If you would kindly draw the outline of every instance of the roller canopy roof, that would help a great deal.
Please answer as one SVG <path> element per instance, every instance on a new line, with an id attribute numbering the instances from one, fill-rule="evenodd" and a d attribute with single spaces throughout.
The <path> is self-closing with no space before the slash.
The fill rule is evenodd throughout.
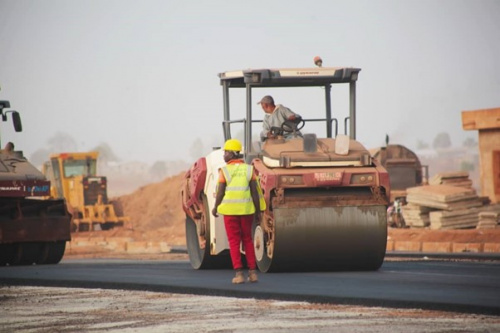
<path id="1" fill-rule="evenodd" d="M 247 85 L 262 87 L 317 86 L 323 86 L 329 84 L 353 82 L 357 80 L 358 74 L 361 70 L 360 68 L 344 67 L 316 67 L 314 68 L 293 68 L 271 69 L 251 69 L 225 72 L 218 74 L 222 84 L 226 84 L 230 87 L 241 88 Z"/>

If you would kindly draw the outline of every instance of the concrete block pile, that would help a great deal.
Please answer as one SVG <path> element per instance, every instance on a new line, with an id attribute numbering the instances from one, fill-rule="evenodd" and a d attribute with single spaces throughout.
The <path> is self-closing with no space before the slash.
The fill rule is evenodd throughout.
<path id="1" fill-rule="evenodd" d="M 493 229 L 500 228 L 500 206 L 499 204 L 498 210 L 492 209 L 492 211 L 484 211 L 479 213 L 479 221 L 477 227 L 477 229 Z"/>
<path id="2" fill-rule="evenodd" d="M 417 204 L 409 203 L 402 207 L 402 214 L 405 221 L 406 226 L 417 228 L 422 228 L 430 226 L 430 218 L 429 213 L 432 211 L 438 210 L 437 209 L 419 205 Z"/>
<path id="3" fill-rule="evenodd" d="M 469 173 L 465 171 L 459 171 L 455 172 L 449 172 L 439 173 L 429 179 L 429 185 L 448 185 L 467 188 L 472 188 L 473 182 L 469 178 Z"/>
<path id="4" fill-rule="evenodd" d="M 450 177 L 451 172 L 444 175 L 434 177 L 434 183 L 439 179 L 444 182 L 448 179 L 454 178 L 454 184 L 462 184 L 458 186 L 442 184 L 438 184 L 415 187 L 407 189 L 407 205 L 402 207 L 402 211 L 403 217 L 407 226 L 418 228 L 428 227 L 431 229 L 459 229 L 482 228 L 494 228 L 499 227 L 496 213 L 500 213 L 500 205 L 485 205 L 485 199 L 478 196 L 475 190 L 468 186 L 463 186 L 468 182 L 458 181 L 455 179 L 463 177 L 459 172 Z"/>

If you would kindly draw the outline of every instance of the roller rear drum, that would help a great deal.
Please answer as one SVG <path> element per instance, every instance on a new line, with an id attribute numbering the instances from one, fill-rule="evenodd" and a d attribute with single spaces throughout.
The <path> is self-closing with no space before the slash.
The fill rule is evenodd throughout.
<path id="1" fill-rule="evenodd" d="M 254 241 L 259 269 L 264 272 L 297 271 L 325 271 L 348 270 L 376 270 L 382 265 L 385 254 L 387 238 L 386 207 L 381 204 L 371 206 L 360 206 L 309 208 L 278 208 L 274 210 L 275 226 L 274 244 L 268 242 L 268 236 L 260 225 L 254 226 Z"/>

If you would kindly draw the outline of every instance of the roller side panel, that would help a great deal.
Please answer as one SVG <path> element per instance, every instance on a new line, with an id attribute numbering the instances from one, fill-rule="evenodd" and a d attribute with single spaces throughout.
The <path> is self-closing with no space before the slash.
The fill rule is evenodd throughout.
<path id="1" fill-rule="evenodd" d="M 0 203 L 0 266 L 7 265 L 58 264 L 64 255 L 66 242 L 71 240 L 70 232 L 71 216 L 67 211 L 64 200 L 43 200 L 16 198 L 1 198 Z"/>
<path id="2" fill-rule="evenodd" d="M 4 198 L 0 200 L 0 243 L 5 244 L 20 242 L 41 242 L 68 241 L 71 239 L 70 232 L 70 222 L 71 216 L 67 213 L 65 204 L 63 200 L 50 200 L 20 199 Z"/>

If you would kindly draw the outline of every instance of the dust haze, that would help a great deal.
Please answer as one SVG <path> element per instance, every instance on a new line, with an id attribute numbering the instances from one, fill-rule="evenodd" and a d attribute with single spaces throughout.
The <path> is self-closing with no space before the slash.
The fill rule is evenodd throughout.
<path id="1" fill-rule="evenodd" d="M 314 56 L 321 55 L 325 66 L 349 66 L 362 68 L 357 85 L 357 137 L 368 149 L 384 145 L 387 133 L 391 143 L 403 144 L 412 149 L 433 150 L 437 136 L 449 136 L 448 148 L 462 148 L 477 140 L 477 132 L 462 131 L 460 111 L 500 107 L 500 42 L 500 3 L 496 1 L 282 1 L 241 3 L 221 0 L 193 3 L 178 1 L 45 1 L 0 1 L 0 99 L 9 100 L 13 109 L 19 111 L 23 119 L 23 133 L 15 133 L 8 123 L 1 124 L 2 142 L 13 141 L 16 147 L 38 163 L 55 150 L 73 150 L 84 151 L 98 148 L 112 152 L 117 164 L 134 164 L 152 179 L 180 171 L 201 155 L 222 144 L 222 92 L 217 74 L 228 70 L 271 67 L 310 67 Z M 291 91 L 262 90 L 262 95 L 273 94 L 275 100 L 307 118 L 322 110 L 323 100 Z M 332 89 L 334 116 L 341 120 L 348 115 L 346 91 Z M 237 97 L 232 103 L 234 112 L 242 112 L 244 105 Z M 315 127 L 306 124 L 304 132 L 313 132 Z M 261 94 L 254 94 L 255 103 Z M 322 93 L 312 92 L 314 97 Z"/>

